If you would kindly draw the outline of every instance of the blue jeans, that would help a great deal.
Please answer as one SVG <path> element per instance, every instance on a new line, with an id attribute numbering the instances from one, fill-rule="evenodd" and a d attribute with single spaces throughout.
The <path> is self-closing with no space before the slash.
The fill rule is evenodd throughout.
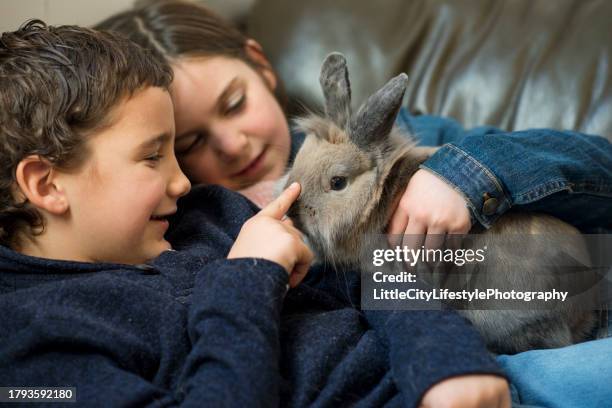
<path id="1" fill-rule="evenodd" d="M 557 349 L 529 351 L 515 355 L 501 355 L 496 358 L 508 376 L 512 384 L 513 407 L 583 408 L 612 406 L 612 337 L 607 337 Z M 612 336 L 612 314 L 609 314 L 608 319 L 607 335 Z"/>

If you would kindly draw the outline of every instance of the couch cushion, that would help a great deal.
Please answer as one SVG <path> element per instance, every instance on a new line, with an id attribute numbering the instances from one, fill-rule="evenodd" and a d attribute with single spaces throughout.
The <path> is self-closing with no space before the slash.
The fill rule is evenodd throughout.
<path id="1" fill-rule="evenodd" d="M 379 1 L 357 0 L 312 0 L 305 2 L 278 0 L 259 0 L 252 10 L 247 25 L 249 35 L 260 41 L 285 83 L 289 96 L 300 100 L 309 107 L 320 106 L 322 98 L 318 82 L 319 66 L 328 52 L 339 51 L 347 56 L 351 78 L 354 102 L 358 103 L 394 75 L 403 71 L 411 77 L 405 103 L 411 111 L 454 117 L 467 127 L 487 124 L 510 130 L 543 127 L 575 130 L 612 137 L 612 2 L 608 0 L 389 0 Z"/>

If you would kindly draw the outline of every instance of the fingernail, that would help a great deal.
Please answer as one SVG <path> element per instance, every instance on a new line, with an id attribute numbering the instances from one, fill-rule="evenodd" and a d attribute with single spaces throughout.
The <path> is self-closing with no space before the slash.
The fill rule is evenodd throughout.
<path id="1" fill-rule="evenodd" d="M 293 190 L 298 188 L 299 187 L 299 183 L 298 182 L 294 182 L 289 186 L 290 187 L 288 188 Z"/>

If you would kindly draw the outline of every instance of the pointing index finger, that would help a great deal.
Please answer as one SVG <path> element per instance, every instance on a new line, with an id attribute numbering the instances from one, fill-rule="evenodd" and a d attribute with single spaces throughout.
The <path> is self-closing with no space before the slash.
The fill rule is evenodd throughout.
<path id="1" fill-rule="evenodd" d="M 299 196 L 301 191 L 301 187 L 299 183 L 294 182 L 286 189 L 276 199 L 271 202 L 258 213 L 260 214 L 270 216 L 280 220 L 285 214 L 293 203 Z"/>

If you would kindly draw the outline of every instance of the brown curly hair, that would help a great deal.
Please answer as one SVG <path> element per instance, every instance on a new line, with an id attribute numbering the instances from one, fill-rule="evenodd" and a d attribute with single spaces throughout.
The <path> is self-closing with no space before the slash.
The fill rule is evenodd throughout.
<path id="1" fill-rule="evenodd" d="M 76 168 L 86 160 L 88 154 L 85 143 L 89 135 L 107 125 L 108 115 L 114 106 L 140 89 L 150 86 L 168 88 L 172 78 L 172 72 L 165 60 L 118 35 L 75 26 L 48 26 L 40 20 L 30 20 L 16 31 L 3 33 L 0 39 L 0 245 L 16 246 L 16 234 L 23 232 L 34 234 L 44 231 L 44 221 L 41 214 L 26 201 L 16 199 L 16 169 L 21 160 L 32 155 L 40 156 L 57 168 L 67 169 Z"/>

